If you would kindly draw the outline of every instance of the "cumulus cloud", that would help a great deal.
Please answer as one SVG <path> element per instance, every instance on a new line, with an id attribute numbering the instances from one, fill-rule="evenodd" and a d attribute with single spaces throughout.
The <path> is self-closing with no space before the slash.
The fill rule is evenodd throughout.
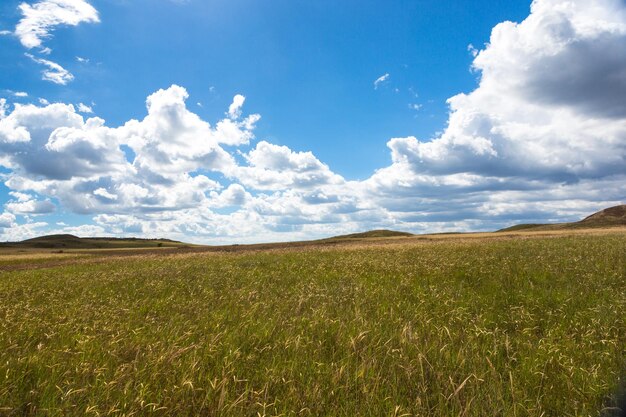
<path id="1" fill-rule="evenodd" d="M 20 3 L 19 8 L 23 16 L 15 28 L 15 34 L 19 39 L 23 46 L 29 49 L 41 47 L 44 40 L 50 37 L 51 32 L 58 26 L 76 26 L 82 22 L 91 23 L 98 23 L 99 19 L 97 10 L 85 0 L 42 0 L 32 5 L 25 3 Z"/>
<path id="2" fill-rule="evenodd" d="M 10 195 L 16 199 L 17 201 L 22 202 L 28 201 L 34 198 L 33 197 L 33 196 L 29 194 L 25 193 L 18 192 L 14 191 L 10 191 L 9 194 Z"/>
<path id="3" fill-rule="evenodd" d="M 357 213 L 376 209 L 359 202 L 353 185 L 349 196 L 345 194 L 346 181 L 309 152 L 299 152 L 261 140 L 247 152 L 228 152 L 223 146 L 247 147 L 254 138 L 253 130 L 259 115 L 241 116 L 243 102 L 235 98 L 237 119 L 227 117 L 211 125 L 186 108 L 187 90 L 175 85 L 150 95 L 146 100 L 147 114 L 142 120 L 131 120 L 119 127 L 107 127 L 105 121 L 96 117 L 85 119 L 74 106 L 60 103 L 41 106 L 16 104 L 15 109 L 0 120 L 0 163 L 11 172 L 5 176 L 5 185 L 11 189 L 13 200 L 6 205 L 7 211 L 22 215 L 43 213 L 53 209 L 53 201 L 59 201 L 63 209 L 76 213 L 94 215 L 94 221 L 108 233 L 183 236 L 219 236 L 221 240 L 236 239 L 251 240 L 260 233 L 272 240 L 280 240 L 281 233 L 288 232 L 305 236 L 333 224 L 342 228 L 355 227 Z M 133 158 L 127 159 L 123 146 L 133 151 Z"/>
<path id="4" fill-rule="evenodd" d="M 28 97 L 28 93 L 19 91 L 20 92 L 15 92 L 12 94 L 16 97 L 20 98 L 24 98 Z"/>
<path id="5" fill-rule="evenodd" d="M 253 138 L 253 123 L 258 117 L 254 115 L 235 121 L 229 119 L 221 120 L 213 127 L 188 110 L 185 103 L 188 94 L 183 87 L 173 86 L 167 89 L 158 91 L 147 98 L 147 116 L 142 120 L 132 120 L 117 128 L 109 128 L 102 119 L 95 117 L 85 120 L 72 105 L 58 103 L 41 106 L 15 104 L 15 110 L 0 120 L 0 164 L 12 171 L 5 183 L 14 191 L 23 193 L 32 192 L 57 199 L 69 210 L 79 213 L 101 213 L 143 210 L 150 211 L 178 210 L 203 204 L 211 192 L 223 187 L 206 175 L 211 172 L 232 176 L 237 172 L 235 158 L 221 147 L 222 144 L 246 144 Z M 123 145 L 133 151 L 134 159 L 128 162 Z"/>
<path id="6" fill-rule="evenodd" d="M 31 200 L 26 202 L 15 202 L 6 204 L 6 209 L 10 212 L 17 214 L 46 214 L 51 213 L 55 211 L 56 207 L 51 201 L 47 200 L 41 201 Z"/>
<path id="7" fill-rule="evenodd" d="M 543 206 L 526 204 L 543 213 L 553 213 L 556 206 L 575 199 L 587 187 L 598 190 L 609 182 L 626 175 L 626 118 L 624 98 L 626 91 L 626 57 L 621 46 L 626 42 L 626 8 L 623 2 L 611 0 L 592 2 L 556 0 L 534 0 L 529 16 L 521 23 L 504 22 L 496 26 L 485 49 L 476 53 L 473 66 L 481 75 L 478 88 L 469 94 L 460 94 L 448 100 L 451 111 L 448 125 L 443 134 L 429 141 L 421 141 L 414 137 L 392 139 L 388 142 L 393 164 L 376 172 L 369 181 L 372 190 L 386 195 L 399 192 L 413 196 L 404 203 L 416 208 L 417 202 L 444 196 L 468 201 L 471 192 L 473 212 L 460 211 L 452 216 L 477 217 L 478 212 L 493 214 L 488 208 L 494 199 L 506 194 L 519 208 L 524 206 L 524 200 L 539 199 L 533 190 L 548 200 L 547 190 L 558 190 L 557 200 Z M 586 198 L 620 202 L 625 187 L 619 186 L 610 193 Z M 443 204 L 437 209 L 431 204 L 429 210 L 444 210 L 452 204 Z"/>
<path id="8" fill-rule="evenodd" d="M 252 195 L 246 191 L 244 187 L 239 184 L 232 184 L 220 193 L 216 192 L 212 192 L 209 204 L 212 207 L 220 208 L 227 207 L 237 207 L 242 206 L 253 199 Z"/>
<path id="9" fill-rule="evenodd" d="M 10 214 L 30 215 L 47 214 L 55 211 L 56 207 L 50 200 L 39 200 L 29 194 L 17 192 L 10 192 L 10 195 L 15 198 L 4 205 L 6 209 Z"/>
<path id="10" fill-rule="evenodd" d="M 534 0 L 529 17 L 519 23 L 506 22 L 494 27 L 489 43 L 475 55 L 473 67 L 480 77 L 476 90 L 449 98 L 450 113 L 447 127 L 436 137 L 426 140 L 410 136 L 388 140 L 391 163 L 362 181 L 350 181 L 339 175 L 312 153 L 255 139 L 254 129 L 261 116 L 243 114 L 244 95 L 235 96 L 224 118 L 211 124 L 186 108 L 187 90 L 175 85 L 147 97 L 145 117 L 113 128 L 97 117 L 86 118 L 74 106 L 58 103 L 41 106 L 16 104 L 11 112 L 5 100 L 0 100 L 0 164 L 10 173 L 4 174 L 5 185 L 14 193 L 5 208 L 4 224 L 18 224 L 17 219 L 45 211 L 57 200 L 65 211 L 93 215 L 92 232 L 100 234 L 160 236 L 217 243 L 309 238 L 374 228 L 391 228 L 422 232 L 496 229 L 516 222 L 571 221 L 600 208 L 622 203 L 626 192 L 626 112 L 623 99 L 626 88 L 626 57 L 622 52 L 626 39 L 626 4 L 616 0 Z M 11 225 L 12 237 L 40 231 L 42 226 Z M 386 73 L 375 86 L 390 78 Z"/>
<path id="11" fill-rule="evenodd" d="M 35 62 L 42 65 L 46 67 L 42 72 L 42 80 L 49 81 L 61 85 L 65 85 L 74 80 L 73 74 L 72 74 L 60 65 L 52 61 L 41 58 L 38 58 L 32 55 L 27 53 L 26 56 Z"/>
<path id="12" fill-rule="evenodd" d="M 9 228 L 14 226 L 16 218 L 14 214 L 5 212 L 0 215 L 0 229 L 4 229 Z"/>
<path id="13" fill-rule="evenodd" d="M 342 177 L 332 172 L 328 166 L 320 161 L 310 152 L 295 152 L 285 146 L 275 145 L 265 141 L 260 141 L 254 149 L 244 156 L 249 166 L 237 167 L 236 176 L 245 185 L 257 189 L 266 190 L 285 189 L 306 189 L 331 184 L 340 184 L 345 181 Z"/>
<path id="14" fill-rule="evenodd" d="M 232 103 L 229 107 L 228 114 L 231 119 L 236 119 L 240 117 L 241 113 L 241 109 L 245 101 L 245 97 L 243 95 L 237 94 L 233 99 Z"/>

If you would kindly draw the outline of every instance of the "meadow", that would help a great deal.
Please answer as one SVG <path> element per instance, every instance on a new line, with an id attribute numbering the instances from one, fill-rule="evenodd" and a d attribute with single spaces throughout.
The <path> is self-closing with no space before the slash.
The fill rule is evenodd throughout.
<path id="1" fill-rule="evenodd" d="M 323 245 L 233 252 L 170 252 L 122 256 L 59 254 L 58 264 L 49 263 L 54 254 L 32 259 L 28 255 L 0 258 L 0 416 L 564 416 L 612 415 L 620 379 L 626 375 L 626 231 L 586 234 L 518 235 L 478 238 L 414 239 L 365 240 L 354 244 Z"/>

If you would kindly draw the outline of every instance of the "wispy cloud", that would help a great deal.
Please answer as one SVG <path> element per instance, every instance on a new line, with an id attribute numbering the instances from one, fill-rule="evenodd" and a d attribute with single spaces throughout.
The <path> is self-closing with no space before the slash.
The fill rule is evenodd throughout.
<path id="1" fill-rule="evenodd" d="M 89 114 L 93 113 L 93 108 L 81 102 L 77 106 L 77 110 L 82 113 L 86 113 Z"/>
<path id="2" fill-rule="evenodd" d="M 468 52 L 474 57 L 478 56 L 479 50 L 475 48 L 473 44 L 470 43 L 467 47 Z"/>
<path id="3" fill-rule="evenodd" d="M 41 47 L 44 40 L 49 37 L 55 27 L 64 25 L 69 26 L 75 26 L 83 22 L 95 23 L 99 22 L 98 11 L 85 0 L 43 0 L 33 5 L 26 3 L 19 4 L 19 8 L 23 16 L 17 25 L 15 30 L 15 34 L 19 39 L 23 46 L 29 49 Z"/>
<path id="4" fill-rule="evenodd" d="M 417 112 L 421 110 L 423 106 L 422 104 L 412 103 L 411 103 L 408 105 L 409 109 L 413 110 Z"/>
<path id="5" fill-rule="evenodd" d="M 390 74 L 389 73 L 385 73 L 385 74 L 381 76 L 374 81 L 374 88 L 377 89 L 378 89 L 379 86 L 389 80 L 390 76 Z"/>
<path id="6" fill-rule="evenodd" d="M 52 82 L 59 85 L 66 85 L 74 79 L 74 76 L 68 71 L 60 65 L 52 61 L 36 57 L 31 54 L 27 53 L 25 55 L 33 61 L 48 68 L 42 71 L 42 78 L 43 80 Z"/>

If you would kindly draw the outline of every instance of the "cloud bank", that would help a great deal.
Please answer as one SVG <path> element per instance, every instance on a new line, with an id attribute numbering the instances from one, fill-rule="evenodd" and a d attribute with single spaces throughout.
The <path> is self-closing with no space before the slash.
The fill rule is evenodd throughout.
<path id="1" fill-rule="evenodd" d="M 515 222 L 575 220 L 593 210 L 623 202 L 626 191 L 626 78 L 626 5 L 620 0 L 534 0 L 530 15 L 521 23 L 505 22 L 494 27 L 489 43 L 474 56 L 473 69 L 481 76 L 476 90 L 449 98 L 450 116 L 442 135 L 425 140 L 411 137 L 389 139 L 390 163 L 362 181 L 348 181 L 310 152 L 297 151 L 254 138 L 254 130 L 260 115 L 243 115 L 244 95 L 235 96 L 223 119 L 211 124 L 186 108 L 187 90 L 177 85 L 156 92 L 146 99 L 146 117 L 113 128 L 97 117 L 85 118 L 71 105 L 59 103 L 41 106 L 16 104 L 10 112 L 5 100 L 0 101 L 0 163 L 6 170 L 4 184 L 16 194 L 0 216 L 0 236 L 8 240 L 55 228 L 39 220 L 41 215 L 58 209 L 92 217 L 93 223 L 80 229 L 81 233 L 162 236 L 213 243 L 301 239 L 380 227 L 397 228 L 416 232 L 495 229 Z"/>

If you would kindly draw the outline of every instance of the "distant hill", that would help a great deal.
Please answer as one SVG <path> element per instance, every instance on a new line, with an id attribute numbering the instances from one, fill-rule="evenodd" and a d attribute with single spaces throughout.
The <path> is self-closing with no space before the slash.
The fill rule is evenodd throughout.
<path id="1" fill-rule="evenodd" d="M 386 230 L 375 230 L 358 233 L 343 235 L 335 236 L 329 239 L 354 239 L 373 238 L 396 237 L 404 237 L 413 236 L 413 234 L 405 232 Z"/>
<path id="2" fill-rule="evenodd" d="M 595 228 L 621 226 L 626 226 L 626 205 L 619 205 L 602 210 L 591 215 L 577 222 L 568 223 L 546 224 L 521 224 L 499 230 L 499 232 L 512 231 L 521 231 L 525 230 L 540 231 L 575 229 L 588 228 Z"/>
<path id="3" fill-rule="evenodd" d="M 25 240 L 20 242 L 16 242 L 0 243 L 0 247 L 9 248 L 34 249 L 94 249 L 139 248 L 174 247 L 178 247 L 186 244 L 168 239 L 150 239 L 128 238 L 99 237 L 87 238 L 83 238 L 68 234 L 59 234 L 57 235 L 48 235 Z"/>
<path id="4" fill-rule="evenodd" d="M 582 224 L 597 226 L 601 226 L 626 225 L 626 205 L 619 205 L 602 210 L 587 217 L 578 223 Z"/>

